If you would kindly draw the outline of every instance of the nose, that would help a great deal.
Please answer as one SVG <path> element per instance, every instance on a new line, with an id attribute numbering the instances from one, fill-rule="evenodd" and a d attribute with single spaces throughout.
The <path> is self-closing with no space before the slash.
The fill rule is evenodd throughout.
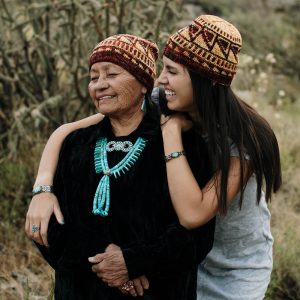
<path id="1" fill-rule="evenodd" d="M 96 84 L 95 88 L 98 90 L 104 90 L 108 88 L 109 87 L 109 83 L 104 79 L 99 77 L 99 78 Z"/>
<path id="2" fill-rule="evenodd" d="M 167 77 L 166 77 L 164 69 L 163 69 L 160 74 L 158 78 L 157 79 L 158 84 L 161 85 L 166 85 L 168 82 Z"/>

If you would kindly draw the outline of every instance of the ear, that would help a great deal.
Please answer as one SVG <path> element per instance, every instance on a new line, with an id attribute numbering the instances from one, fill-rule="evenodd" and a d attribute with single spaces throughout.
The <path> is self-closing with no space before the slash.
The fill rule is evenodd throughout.
<path id="1" fill-rule="evenodd" d="M 146 86 L 145 88 L 143 85 L 142 90 L 142 94 L 144 94 L 144 96 L 147 92 Z"/>

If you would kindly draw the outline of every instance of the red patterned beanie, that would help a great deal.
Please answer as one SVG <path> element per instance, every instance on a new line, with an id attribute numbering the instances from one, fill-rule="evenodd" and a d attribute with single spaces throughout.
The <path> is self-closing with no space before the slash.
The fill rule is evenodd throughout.
<path id="1" fill-rule="evenodd" d="M 210 79 L 215 82 L 229 86 L 236 72 L 238 63 L 238 55 L 242 46 L 242 38 L 237 28 L 228 22 L 216 16 L 210 15 L 201 15 L 194 20 L 190 25 L 179 30 L 168 39 L 163 54 L 170 59 L 205 77 Z"/>
<path id="2" fill-rule="evenodd" d="M 111 62 L 122 67 L 130 73 L 147 88 L 148 91 L 151 91 L 153 87 L 156 74 L 156 62 L 158 55 L 158 46 L 153 42 L 137 36 L 125 34 L 119 34 L 107 38 L 99 43 L 93 50 L 89 60 L 89 66 L 91 67 L 94 63 L 101 62 Z"/>

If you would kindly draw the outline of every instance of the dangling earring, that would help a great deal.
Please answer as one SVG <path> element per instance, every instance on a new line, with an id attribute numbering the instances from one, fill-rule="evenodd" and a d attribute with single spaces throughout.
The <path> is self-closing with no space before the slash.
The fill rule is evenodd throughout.
<path id="1" fill-rule="evenodd" d="M 147 107 L 146 98 L 144 98 L 141 106 L 141 111 L 145 113 L 147 111 Z"/>

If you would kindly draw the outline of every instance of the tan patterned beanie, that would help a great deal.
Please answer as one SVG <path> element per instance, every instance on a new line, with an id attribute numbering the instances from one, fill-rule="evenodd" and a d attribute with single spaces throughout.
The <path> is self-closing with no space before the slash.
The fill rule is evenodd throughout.
<path id="1" fill-rule="evenodd" d="M 148 91 L 152 90 L 156 74 L 156 62 L 158 55 L 158 46 L 153 42 L 137 36 L 125 34 L 120 34 L 109 37 L 102 41 L 94 48 L 89 60 L 89 66 L 91 67 L 94 63 L 106 61 L 107 62 L 111 62 L 122 67 L 130 73 L 146 87 Z"/>
<path id="2" fill-rule="evenodd" d="M 190 25 L 179 30 L 168 39 L 163 54 L 170 59 L 185 66 L 189 69 L 198 73 L 203 76 L 221 84 L 229 86 L 236 72 L 238 63 L 238 54 L 242 46 L 242 39 L 238 29 L 225 20 L 213 15 L 201 15 L 194 20 Z"/>

